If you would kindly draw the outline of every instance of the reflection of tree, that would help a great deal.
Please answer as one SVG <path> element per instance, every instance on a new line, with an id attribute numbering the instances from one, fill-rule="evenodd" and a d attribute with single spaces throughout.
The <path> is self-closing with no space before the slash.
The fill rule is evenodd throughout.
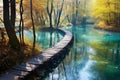
<path id="1" fill-rule="evenodd" d="M 96 50 L 97 55 L 96 53 L 93 58 L 94 59 L 98 62 L 97 63 L 94 67 L 95 70 L 99 72 L 99 76 L 103 78 L 103 77 L 107 79 L 105 80 L 110 80 L 112 77 L 112 79 L 117 77 L 118 79 L 115 80 L 119 80 L 120 78 L 119 76 L 118 76 L 120 71 L 119 70 L 120 66 L 119 68 L 120 62 L 119 63 L 120 59 L 119 57 L 120 57 L 119 53 L 120 51 L 120 45 L 119 47 L 120 43 L 119 41 L 102 41 L 102 43 L 96 43 L 91 46 Z"/>
<path id="2" fill-rule="evenodd" d="M 57 39 L 57 43 L 60 39 L 60 37 L 59 33 L 56 33 L 56 36 L 58 36 L 54 39 Z"/>
<path id="3" fill-rule="evenodd" d="M 71 76 L 71 78 L 74 78 L 72 79 L 77 80 L 79 74 L 79 70 L 82 70 L 85 66 L 89 59 L 89 57 L 87 51 L 87 46 L 86 39 L 81 37 L 84 35 L 86 35 L 86 33 L 84 29 L 83 28 L 73 27 L 72 28 L 72 32 L 74 36 L 74 43 L 73 48 L 72 46 L 70 53 L 69 52 L 69 56 L 66 57 L 65 62 L 65 66 L 67 66 L 66 71 L 67 75 L 65 76 Z M 78 63 L 79 61 L 79 65 Z M 79 30 L 80 29 L 82 30 Z"/>
<path id="4" fill-rule="evenodd" d="M 43 31 L 45 30 L 38 32 L 36 34 L 36 39 L 37 43 L 41 44 L 42 48 L 45 49 L 46 49 L 54 45 L 59 41 L 60 41 L 61 37 L 62 39 L 62 34 L 56 31 Z"/>
<path id="5" fill-rule="evenodd" d="M 68 80 L 67 77 L 66 68 L 64 62 L 63 62 L 51 73 L 47 79 L 48 80 L 62 80 L 60 79 Z"/>
<path id="6" fill-rule="evenodd" d="M 120 64 L 119 60 L 120 60 L 119 56 L 120 57 L 119 55 L 120 51 L 120 49 L 119 51 L 120 45 L 119 40 L 116 44 L 116 46 L 113 50 L 112 48 L 112 58 L 113 62 L 116 62 L 114 63 L 118 65 L 119 64 Z"/>
<path id="7" fill-rule="evenodd" d="M 65 75 L 65 79 L 68 80 L 67 77 L 66 69 L 64 61 L 62 62 L 64 74 Z"/>
<path id="8" fill-rule="evenodd" d="M 51 47 L 53 45 L 52 41 L 53 41 L 52 37 L 53 39 L 53 32 L 51 30 L 50 35 L 50 42 L 49 46 Z"/>
<path id="9" fill-rule="evenodd" d="M 75 27 L 74 29 L 74 26 L 72 30 L 74 37 L 74 46 L 72 52 L 73 54 L 74 52 L 74 60 L 76 61 L 77 60 L 77 56 L 80 55 L 77 53 L 82 53 L 81 54 L 87 53 L 87 50 L 86 47 L 87 49 L 86 44 L 87 46 L 86 41 L 84 38 L 80 38 L 84 35 L 86 35 L 86 30 L 85 29 L 87 28 L 84 28 L 82 29 L 80 34 L 78 34 L 80 30 L 77 30 L 80 28 Z M 85 24 L 84 26 L 86 26 Z M 78 51 L 79 49 L 79 52 Z"/>

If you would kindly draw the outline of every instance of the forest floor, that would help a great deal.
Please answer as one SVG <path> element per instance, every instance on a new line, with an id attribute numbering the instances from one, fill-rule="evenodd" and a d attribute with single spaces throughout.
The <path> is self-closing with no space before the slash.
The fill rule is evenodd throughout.
<path id="1" fill-rule="evenodd" d="M 21 47 L 21 51 L 19 52 L 12 49 L 10 47 L 7 43 L 9 42 L 7 41 L 2 41 L 0 38 L 0 74 L 7 71 L 8 70 L 17 65 L 18 65 L 23 62 L 34 56 L 42 53 L 42 50 L 38 48 L 40 48 L 41 47 L 37 47 L 34 49 L 34 53 L 33 54 L 32 47 L 33 49 L 32 44 L 31 46 L 28 42 L 22 46 Z"/>
<path id="2" fill-rule="evenodd" d="M 111 26 L 107 25 L 103 25 L 95 24 L 94 28 L 103 30 L 115 32 L 120 32 L 120 24 L 119 26 L 113 25 Z"/>

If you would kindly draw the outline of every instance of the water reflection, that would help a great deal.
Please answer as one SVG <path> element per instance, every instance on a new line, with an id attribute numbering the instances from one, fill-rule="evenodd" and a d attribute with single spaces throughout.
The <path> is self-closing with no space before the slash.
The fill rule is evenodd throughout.
<path id="1" fill-rule="evenodd" d="M 70 50 L 70 48 L 72 45 L 73 44 L 69 45 L 59 52 L 56 56 L 51 58 L 48 63 L 47 61 L 43 64 L 45 65 L 40 65 L 39 68 L 26 77 L 24 80 L 44 80 L 45 77 L 49 75 L 48 73 L 52 72 L 54 68 L 56 68 L 69 52 Z M 38 31 L 36 34 L 36 43 L 41 45 L 42 49 L 44 50 L 48 48 L 53 46 L 55 44 L 62 39 L 64 34 L 63 34 L 59 31 L 54 31 L 56 30 L 51 31 L 47 31 L 46 30 L 42 31 Z M 63 61 L 61 67 L 63 68 L 57 68 L 55 72 L 51 74 L 55 74 L 52 76 L 48 78 L 52 79 L 54 78 L 58 78 L 64 75 L 62 74 L 64 73 L 59 73 L 59 75 L 56 73 L 58 72 L 62 70 L 62 71 L 66 72 L 65 69 L 64 63 Z M 32 37 L 29 30 L 28 32 L 27 30 L 26 34 L 31 40 Z M 66 75 L 66 73 L 63 74 Z"/>
<path id="2" fill-rule="evenodd" d="M 57 31 L 53 30 L 49 31 L 45 30 L 39 30 L 41 31 L 37 31 L 36 34 L 36 43 L 39 44 L 40 44 L 40 46 L 43 50 L 47 49 L 52 46 L 58 42 L 63 38 L 63 34 Z M 32 42 L 33 37 L 32 33 L 33 32 L 26 30 L 24 32 L 26 37 L 27 36 Z"/>
<path id="3" fill-rule="evenodd" d="M 44 48 L 44 50 L 52 46 L 57 42 L 61 40 L 63 37 L 62 33 L 61 35 L 60 32 L 54 31 L 41 31 L 36 34 L 37 36 L 37 41 L 36 41 L 38 44 L 39 42 L 43 50 Z"/>
<path id="4" fill-rule="evenodd" d="M 65 60 L 51 73 L 49 75 L 46 79 L 47 80 L 120 80 L 120 44 L 120 34 L 118 33 L 112 33 L 104 31 L 92 29 L 92 25 L 86 25 L 85 28 L 82 26 L 71 27 L 67 27 L 66 29 L 72 32 L 74 36 L 74 44 L 68 56 L 67 55 Z M 63 64 L 64 62 L 64 66 L 63 68 Z"/>

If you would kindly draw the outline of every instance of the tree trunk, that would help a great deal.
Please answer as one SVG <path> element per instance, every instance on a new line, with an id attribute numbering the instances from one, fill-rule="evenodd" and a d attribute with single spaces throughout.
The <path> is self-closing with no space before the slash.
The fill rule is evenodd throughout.
<path id="1" fill-rule="evenodd" d="M 11 23 L 12 27 L 16 28 L 15 27 L 15 23 L 16 13 L 16 3 L 15 5 L 16 0 L 10 0 L 11 6 Z"/>
<path id="2" fill-rule="evenodd" d="M 59 25 L 61 16 L 63 8 L 64 2 L 64 0 L 63 0 L 62 5 L 59 11 L 58 15 L 57 24 L 57 28 Z"/>
<path id="3" fill-rule="evenodd" d="M 32 0 L 30 0 L 30 10 L 32 23 L 33 29 L 33 39 L 34 37 L 33 44 L 33 50 L 34 52 L 36 38 L 35 31 L 34 21 L 33 17 L 33 13 L 32 8 L 33 10 L 32 5 Z"/>
<path id="4" fill-rule="evenodd" d="M 3 0 L 3 18 L 4 16 L 3 20 L 4 18 L 4 23 L 7 34 L 9 38 L 9 43 L 12 49 L 13 48 L 15 50 L 20 51 L 20 44 L 18 40 L 14 29 L 12 25 L 11 26 L 11 22 L 9 18 L 10 17 L 9 10 L 10 12 L 9 7 L 9 0 Z"/>
<path id="5" fill-rule="evenodd" d="M 47 13 L 49 17 L 50 24 L 50 28 L 53 28 L 52 23 L 52 18 L 53 6 L 53 0 L 50 2 L 48 1 L 50 0 L 47 0 Z M 49 2 L 50 4 L 50 10 L 49 7 Z"/>
<path id="6" fill-rule="evenodd" d="M 73 26 L 76 26 L 76 14 L 75 11 L 76 13 L 75 9 L 76 11 L 75 7 L 76 9 L 75 2 L 73 0 L 72 5 L 72 19 L 71 24 L 72 22 Z"/>
<path id="7" fill-rule="evenodd" d="M 19 35 L 21 44 L 24 45 L 24 27 L 23 14 L 24 11 L 23 6 L 23 0 L 20 0 L 20 8 L 19 6 L 20 10 L 20 18 L 19 31 Z"/>
<path id="8" fill-rule="evenodd" d="M 52 23 L 52 15 L 50 13 L 49 17 L 50 23 L 50 28 L 53 28 Z"/>

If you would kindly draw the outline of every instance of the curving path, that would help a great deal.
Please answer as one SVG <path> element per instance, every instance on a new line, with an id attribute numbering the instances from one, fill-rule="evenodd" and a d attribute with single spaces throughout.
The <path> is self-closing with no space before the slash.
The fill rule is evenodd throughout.
<path id="1" fill-rule="evenodd" d="M 61 62 L 60 61 L 58 58 L 62 58 L 65 57 L 66 52 L 70 49 L 70 45 L 71 45 L 73 41 L 73 37 L 72 33 L 63 29 L 58 29 L 59 31 L 65 34 L 62 40 L 53 46 L 53 47 L 46 50 L 41 54 L 30 59 L 24 63 L 23 63 L 20 65 L 16 67 L 15 67 L 8 72 L 4 74 L 3 73 L 0 77 L 0 80 L 20 80 L 25 78 L 31 74 L 32 72 L 32 74 L 34 73 L 41 68 L 41 64 L 42 66 L 46 66 L 46 69 L 50 68 L 48 67 L 54 65 Z"/>

